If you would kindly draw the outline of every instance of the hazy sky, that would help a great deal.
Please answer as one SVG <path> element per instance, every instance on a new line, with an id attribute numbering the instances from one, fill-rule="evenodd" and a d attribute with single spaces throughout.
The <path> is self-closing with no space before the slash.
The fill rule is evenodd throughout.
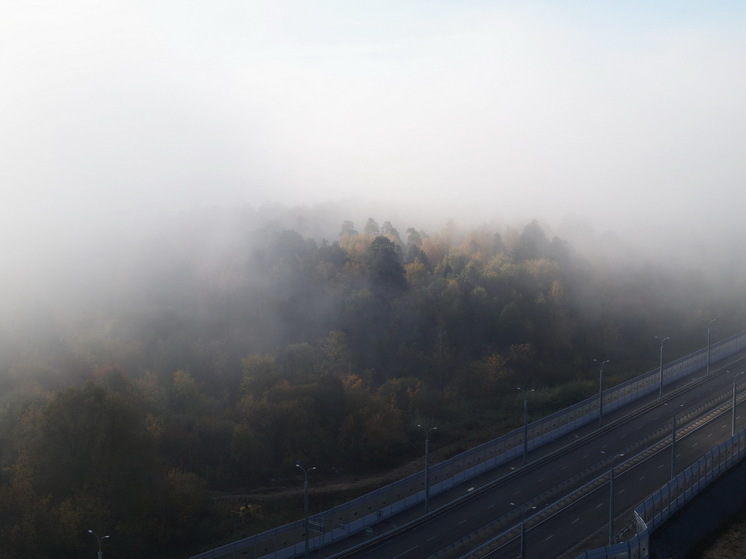
<path id="1" fill-rule="evenodd" d="M 588 217 L 596 229 L 629 227 L 652 232 L 688 221 L 701 231 L 736 226 L 742 220 L 746 166 L 746 3 L 731 1 L 486 1 L 468 0 L 376 1 L 3 0 L 0 4 L 0 233 L 16 242 L 43 229 L 38 224 L 83 223 L 97 215 L 208 204 L 281 202 L 290 205 L 356 198 L 415 205 L 433 211 L 477 208 L 481 216 L 559 218 L 568 213 Z"/>

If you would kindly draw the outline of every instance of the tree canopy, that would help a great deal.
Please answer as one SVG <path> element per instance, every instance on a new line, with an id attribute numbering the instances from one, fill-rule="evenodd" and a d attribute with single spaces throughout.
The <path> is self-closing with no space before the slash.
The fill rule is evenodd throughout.
<path id="1" fill-rule="evenodd" d="M 669 355 L 693 351 L 704 345 L 704 331 L 714 316 L 721 334 L 738 332 L 743 319 L 742 293 L 711 284 L 692 271 L 658 267 L 643 259 L 615 262 L 576 251 L 568 241 L 548 235 L 536 220 L 521 228 L 459 230 L 453 223 L 437 232 L 407 226 L 404 241 L 392 222 L 369 219 L 359 233 L 352 221 L 342 222 L 337 239 L 316 238 L 271 220 L 257 229 L 253 223 L 219 240 L 205 241 L 216 222 L 207 219 L 132 251 L 108 286 L 98 286 L 75 307 L 40 302 L 27 312 L 6 315 L 0 327 L 0 473 L 0 558 L 35 556 L 78 557 L 87 544 L 86 529 L 110 531 L 122 557 L 189 549 L 227 537 L 236 527 L 233 517 L 208 499 L 208 491 L 242 492 L 292 482 L 297 460 L 318 466 L 318 476 L 356 475 L 387 469 L 419 456 L 417 423 L 437 422 L 441 444 L 471 445 L 521 423 L 517 385 L 536 388 L 534 414 L 546 413 L 593 394 L 598 387 L 594 358 L 611 359 L 606 381 L 613 384 L 658 364 L 655 336 L 670 336 Z"/>

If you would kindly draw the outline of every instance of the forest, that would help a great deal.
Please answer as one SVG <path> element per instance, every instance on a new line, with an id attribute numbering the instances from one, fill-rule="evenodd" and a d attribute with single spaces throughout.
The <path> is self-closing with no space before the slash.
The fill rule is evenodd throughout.
<path id="1" fill-rule="evenodd" d="M 262 523 L 240 518 L 219 497 L 300 486 L 296 460 L 314 466 L 318 482 L 384 472 L 422 456 L 420 422 L 439 426 L 434 445 L 463 449 L 518 426 L 523 419 L 520 387 L 533 388 L 530 410 L 533 419 L 590 396 L 598 390 L 597 360 L 610 360 L 604 373 L 608 386 L 658 366 L 659 337 L 667 336 L 667 361 L 704 347 L 709 326 L 715 341 L 744 329 L 743 291 L 738 276 L 718 280 L 700 265 L 671 264 L 626 250 L 617 240 L 596 236 L 593 250 L 583 250 L 534 221 L 519 225 L 474 225 L 464 229 L 451 222 L 432 230 L 368 218 L 361 222 L 341 219 L 334 234 L 322 234 L 315 217 L 288 210 L 238 212 L 208 207 L 165 218 L 156 226 L 104 246 L 72 247 L 51 259 L 45 274 L 1 306 L 0 347 L 0 559 L 31 557 L 72 558 L 95 552 L 96 542 L 88 530 L 112 536 L 105 541 L 105 557 L 183 557 L 263 529 Z"/>

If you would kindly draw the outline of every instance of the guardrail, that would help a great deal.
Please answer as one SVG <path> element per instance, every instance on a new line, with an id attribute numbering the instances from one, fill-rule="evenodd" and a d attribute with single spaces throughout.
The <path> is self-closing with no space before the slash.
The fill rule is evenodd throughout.
<path id="1" fill-rule="evenodd" d="M 537 512 L 526 517 L 525 524 L 526 530 L 557 514 L 568 506 L 609 482 L 611 465 L 617 460 L 613 455 L 591 465 L 549 490 L 524 503 L 524 509 L 539 509 Z M 478 541 L 484 542 L 465 554 L 461 555 L 459 559 L 477 559 L 491 554 L 516 537 L 521 525 L 514 525 L 513 521 L 520 518 L 518 511 L 514 510 L 508 513 L 455 542 L 428 559 L 453 556 L 454 551 Z M 618 454 L 628 457 L 614 465 L 615 474 L 620 475 L 673 443 L 672 423 L 659 428 L 642 439 L 622 449 Z M 681 420 L 676 433 L 676 437 L 682 437 L 718 417 L 730 408 L 730 394 L 724 393 L 691 410 L 677 418 Z M 742 394 L 738 401 L 746 401 L 746 394 Z M 553 502 L 549 500 L 556 497 L 559 499 Z M 489 536 L 492 531 L 495 535 Z"/>
<path id="2" fill-rule="evenodd" d="M 584 552 L 576 559 L 648 559 L 650 555 L 650 535 L 684 506 L 690 502 L 720 476 L 746 457 L 746 428 L 708 452 L 645 500 L 634 511 L 637 535 L 624 542 Z"/>
<path id="3" fill-rule="evenodd" d="M 425 498 L 425 472 L 421 471 L 326 511 L 311 516 L 314 525 L 320 527 L 309 540 L 310 549 L 319 549 L 370 528 L 382 521 L 423 502 Z M 438 494 L 522 455 L 524 447 L 524 428 L 519 428 L 493 440 L 463 452 L 445 461 L 430 467 L 430 497 Z M 305 548 L 303 519 L 231 543 L 191 557 L 191 559 L 289 559 L 303 554 Z M 531 423 L 526 428 L 527 437 L 526 447 L 530 450 L 544 445 L 587 424 L 599 420 L 599 397 L 596 395 Z M 602 394 L 604 415 L 657 390 L 661 381 L 660 370 L 656 368 L 606 390 Z M 666 364 L 663 369 L 662 384 L 666 386 L 706 366 L 707 352 L 705 348 Z M 746 347 L 746 331 L 711 345 L 710 352 L 711 363 L 723 359 Z"/>

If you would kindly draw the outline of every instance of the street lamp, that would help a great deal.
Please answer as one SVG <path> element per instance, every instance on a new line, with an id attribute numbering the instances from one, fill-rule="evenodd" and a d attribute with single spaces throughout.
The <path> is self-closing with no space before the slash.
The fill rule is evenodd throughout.
<path id="1" fill-rule="evenodd" d="M 672 432 L 671 455 L 671 465 L 670 478 L 672 481 L 675 476 L 676 468 L 676 446 L 677 424 L 677 420 L 675 411 L 674 409 L 672 424 Z M 680 404 L 679 409 L 685 406 Z"/>
<path id="2" fill-rule="evenodd" d="M 605 364 L 611 362 L 608 360 L 600 361 L 594 358 L 594 362 L 600 363 L 599 378 L 599 427 L 602 423 L 603 413 L 603 369 Z"/>
<path id="3" fill-rule="evenodd" d="M 706 374 L 709 375 L 710 371 L 710 359 L 711 341 L 710 343 L 711 325 L 718 319 L 711 319 L 708 324 L 707 331 L 707 342 L 706 365 Z"/>
<path id="4" fill-rule="evenodd" d="M 659 399 L 663 398 L 662 397 L 663 381 L 663 351 L 664 343 L 671 338 L 670 337 L 666 337 L 661 340 L 661 339 L 656 336 L 656 339 L 660 340 L 660 353 L 659 376 Z"/>
<path id="5" fill-rule="evenodd" d="M 676 417 L 675 412 L 673 416 L 672 433 L 672 440 L 671 463 L 671 473 L 670 478 L 672 481 L 675 475 L 676 467 L 675 465 L 676 461 Z"/>
<path id="6" fill-rule="evenodd" d="M 104 536 L 99 538 L 99 537 L 94 531 L 89 529 L 88 532 L 96 537 L 98 545 L 98 553 L 97 555 L 98 559 L 102 559 L 102 553 L 101 544 L 102 540 L 104 540 L 110 537 L 109 535 Z"/>
<path id="7" fill-rule="evenodd" d="M 524 426 L 523 447 L 523 464 L 525 465 L 527 461 L 528 439 L 527 418 L 528 420 L 528 409 L 527 405 L 528 399 L 528 393 L 536 391 L 532 389 L 527 390 L 520 387 L 516 388 L 524 394 L 523 419 Z"/>
<path id="8" fill-rule="evenodd" d="M 744 374 L 743 371 L 734 375 L 733 385 L 732 408 L 732 431 L 731 436 L 735 436 L 736 424 L 736 383 L 737 377 Z"/>
<path id="9" fill-rule="evenodd" d="M 525 532 L 526 534 L 525 525 L 525 516 L 527 510 L 534 510 L 538 507 L 534 506 L 528 507 L 524 506 L 520 507 L 521 511 L 521 520 L 520 543 L 520 558 L 523 559 L 525 558 Z M 519 506 L 515 503 L 511 502 L 510 504 L 513 506 Z"/>
<path id="10" fill-rule="evenodd" d="M 430 491 L 429 470 L 429 432 L 433 430 L 437 430 L 437 426 L 426 427 L 418 423 L 417 427 L 423 430 L 425 438 L 425 513 L 429 513 L 429 495 Z"/>
<path id="11" fill-rule="evenodd" d="M 613 461 L 610 469 L 609 494 L 609 545 L 614 545 L 614 538 L 615 496 L 614 482 L 615 482 L 614 466 Z M 617 455 L 612 460 L 625 456 L 621 453 Z"/>
<path id="12" fill-rule="evenodd" d="M 304 474 L 304 521 L 305 543 L 305 558 L 308 559 L 309 555 L 309 498 L 308 487 L 309 489 L 308 476 L 309 472 L 315 470 L 317 467 L 304 468 L 302 464 L 297 460 L 295 466 L 302 470 Z"/>

